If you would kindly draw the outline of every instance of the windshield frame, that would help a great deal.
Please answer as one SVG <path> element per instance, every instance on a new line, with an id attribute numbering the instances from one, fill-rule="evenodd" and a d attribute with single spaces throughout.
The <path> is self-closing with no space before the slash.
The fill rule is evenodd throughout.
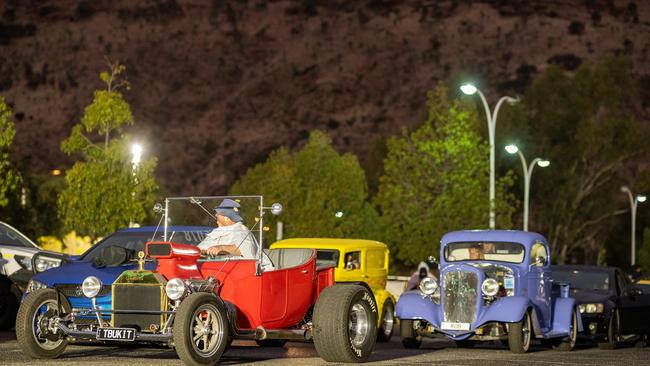
<path id="1" fill-rule="evenodd" d="M 515 264 L 513 265 L 522 264 L 526 260 L 527 252 L 527 248 L 524 244 L 517 242 L 507 241 L 503 241 L 485 240 L 483 241 L 460 241 L 450 242 L 445 245 L 443 249 L 442 257 L 446 263 L 452 263 L 475 262 L 494 262 L 510 264 Z M 494 244 L 511 244 L 519 246 L 522 250 L 521 260 L 517 262 L 513 261 L 501 260 L 491 258 L 489 259 L 471 259 L 449 260 L 449 256 L 450 248 L 451 247 L 457 244 L 470 244 L 482 245 L 487 243 Z"/>

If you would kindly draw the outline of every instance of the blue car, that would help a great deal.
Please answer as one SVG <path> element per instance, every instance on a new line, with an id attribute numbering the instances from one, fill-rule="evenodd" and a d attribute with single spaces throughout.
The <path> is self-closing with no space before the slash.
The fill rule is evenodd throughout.
<path id="1" fill-rule="evenodd" d="M 25 294 L 43 288 L 55 288 L 67 298 L 73 308 L 92 308 L 91 299 L 84 296 L 81 287 L 82 283 L 87 276 L 94 276 L 98 278 L 105 284 L 112 284 L 124 271 L 137 268 L 137 263 L 132 260 L 137 259 L 137 253 L 144 250 L 146 241 L 163 240 L 163 231 L 154 227 L 141 227 L 120 230 L 106 237 L 79 256 L 68 257 L 64 265 L 35 274 L 29 282 Z M 196 245 L 204 239 L 207 233 L 215 228 L 204 226 L 168 226 L 168 240 L 178 243 Z M 97 305 L 102 309 L 110 310 L 112 306 L 111 285 L 104 285 L 99 294 L 95 299 Z M 154 261 L 145 264 L 145 268 L 151 270 L 155 269 L 157 265 Z M 105 320 L 110 321 L 110 314 L 105 315 Z"/>
<path id="2" fill-rule="evenodd" d="M 401 320 L 401 335 L 405 348 L 418 348 L 423 337 L 441 336 L 454 340 L 459 347 L 472 346 L 476 341 L 506 340 L 511 351 L 515 353 L 527 352 L 534 337 L 563 350 L 572 350 L 575 344 L 578 332 L 582 331 L 582 323 L 575 300 L 569 296 L 569 283 L 553 282 L 550 269 L 549 247 L 543 235 L 531 232 L 494 230 L 454 231 L 444 235 L 441 241 L 440 282 L 434 278 L 424 278 L 418 289 L 402 294 L 396 306 L 396 317 Z"/>

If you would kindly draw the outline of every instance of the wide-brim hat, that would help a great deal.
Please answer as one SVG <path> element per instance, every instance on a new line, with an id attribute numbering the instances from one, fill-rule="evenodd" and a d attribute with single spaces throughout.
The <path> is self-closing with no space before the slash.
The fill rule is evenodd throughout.
<path id="1" fill-rule="evenodd" d="M 244 221 L 240 215 L 240 209 L 241 207 L 239 203 L 231 199 L 224 199 L 220 204 L 213 209 L 216 214 L 224 216 L 230 218 L 234 222 L 239 222 Z"/>

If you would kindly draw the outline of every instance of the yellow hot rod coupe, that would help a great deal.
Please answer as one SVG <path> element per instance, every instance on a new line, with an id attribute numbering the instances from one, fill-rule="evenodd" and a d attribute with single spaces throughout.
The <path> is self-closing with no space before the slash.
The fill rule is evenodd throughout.
<path id="1" fill-rule="evenodd" d="M 378 306 L 378 311 L 381 315 L 378 319 L 378 330 L 377 341 L 386 341 L 390 340 L 395 323 L 394 311 L 396 299 L 386 288 L 387 277 L 389 265 L 389 250 L 385 244 L 377 241 L 356 239 L 324 238 L 294 238 L 277 241 L 271 245 L 270 249 L 303 248 L 317 249 L 317 266 L 335 266 L 334 279 L 336 283 L 360 284 L 370 289 L 374 295 L 375 301 Z"/>

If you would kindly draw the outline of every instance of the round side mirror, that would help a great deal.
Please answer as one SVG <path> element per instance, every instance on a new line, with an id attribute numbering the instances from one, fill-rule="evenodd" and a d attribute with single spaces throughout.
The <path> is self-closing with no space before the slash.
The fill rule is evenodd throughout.
<path id="1" fill-rule="evenodd" d="M 158 203 L 156 203 L 153 208 L 153 211 L 157 214 L 162 214 L 164 212 L 164 208 L 163 208 L 162 204 Z"/>
<path id="2" fill-rule="evenodd" d="M 271 205 L 271 210 L 270 210 L 273 215 L 279 215 L 283 210 L 283 206 L 279 203 L 276 202 Z"/>

